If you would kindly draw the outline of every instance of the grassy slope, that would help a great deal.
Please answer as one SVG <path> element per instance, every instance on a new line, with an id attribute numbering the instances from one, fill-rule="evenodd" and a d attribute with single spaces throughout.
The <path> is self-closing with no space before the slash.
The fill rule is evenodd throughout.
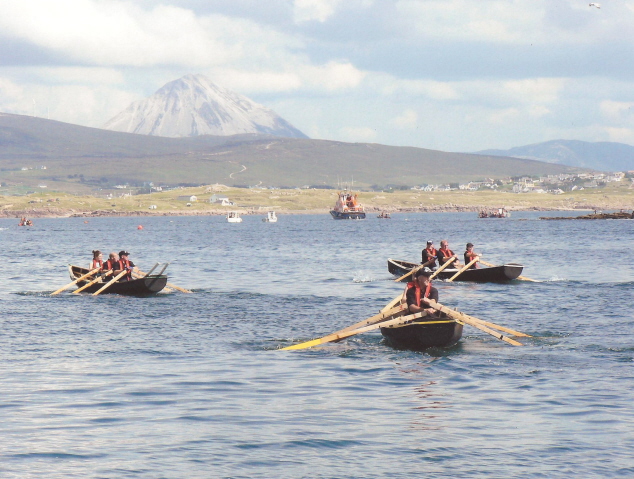
<path id="1" fill-rule="evenodd" d="M 110 184 L 128 181 L 135 183 L 150 182 L 174 185 L 184 183 L 207 184 L 211 183 L 282 186 L 293 186 L 325 184 L 336 186 L 339 179 L 345 182 L 354 179 L 355 185 L 367 187 L 373 184 L 413 185 L 455 182 L 507 176 L 553 174 L 574 170 L 565 166 L 527 160 L 444 152 L 408 147 L 396 147 L 374 144 L 337 142 L 321 140 L 285 139 L 247 135 L 231 137 L 162 138 L 113 132 L 30 117 L 0 114 L 0 182 L 34 187 L 41 183 L 60 191 L 88 192 L 96 188 L 67 177 L 82 174 L 88 181 L 106 178 Z M 36 168 L 44 164 L 48 169 L 20 170 L 23 166 Z"/>
<path id="2" fill-rule="evenodd" d="M 0 196 L 0 211 L 25 211 L 52 207 L 52 213 L 67 214 L 71 209 L 75 212 L 101 210 L 124 212 L 138 212 L 160 214 L 181 212 L 186 214 L 209 213 L 221 213 L 228 210 L 259 211 L 266 208 L 272 208 L 278 211 L 326 211 L 334 205 L 336 194 L 333 190 L 274 190 L 235 188 L 216 188 L 237 203 L 238 207 L 222 207 L 206 202 L 214 192 L 208 187 L 199 187 L 109 200 L 87 196 L 75 196 L 70 194 L 44 191 L 26 196 Z M 370 211 L 375 210 L 422 209 L 426 208 L 439 209 L 456 207 L 477 208 L 486 206 L 528 209 L 533 207 L 571 209 L 576 208 L 621 209 L 632 210 L 634 206 L 634 191 L 628 182 L 620 185 L 614 184 L 601 189 L 588 189 L 560 195 L 540 194 L 518 194 L 490 191 L 469 192 L 459 191 L 426 193 L 409 190 L 391 193 L 363 192 L 359 194 L 360 200 Z M 180 195 L 196 195 L 199 201 L 186 208 L 186 202 L 177 200 Z M 149 210 L 148 205 L 157 205 L 157 210 Z M 59 202 L 48 202 L 56 198 L 60 198 Z"/>

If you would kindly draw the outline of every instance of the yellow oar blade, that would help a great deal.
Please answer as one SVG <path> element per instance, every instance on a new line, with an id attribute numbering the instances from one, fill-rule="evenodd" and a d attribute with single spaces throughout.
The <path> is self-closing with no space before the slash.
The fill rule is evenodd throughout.
<path id="1" fill-rule="evenodd" d="M 455 319 L 478 329 L 498 339 L 515 346 L 523 346 L 523 344 L 517 341 L 507 337 L 498 332 L 491 329 L 483 325 L 480 320 L 477 321 L 468 316 L 445 306 L 432 300 L 429 300 L 430 306 L 435 309 L 444 313 L 451 318 Z"/>
<path id="2" fill-rule="evenodd" d="M 428 313 L 425 312 L 404 316 L 370 325 L 357 329 L 339 333 L 335 333 L 313 340 L 282 348 L 280 350 L 295 350 L 308 348 L 322 344 L 339 340 L 348 337 L 370 331 L 383 327 L 388 327 L 407 323 L 424 316 Z"/>
<path id="3" fill-rule="evenodd" d="M 50 294 L 52 295 L 56 295 L 73 285 L 99 271 L 100 268 L 96 268 L 81 276 L 70 283 Z"/>

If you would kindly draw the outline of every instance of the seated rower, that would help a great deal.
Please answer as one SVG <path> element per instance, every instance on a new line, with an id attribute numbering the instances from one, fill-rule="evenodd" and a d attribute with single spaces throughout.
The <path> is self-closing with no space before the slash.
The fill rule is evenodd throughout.
<path id="1" fill-rule="evenodd" d="M 480 255 L 473 251 L 474 245 L 470 242 L 466 244 L 466 250 L 464 254 L 464 258 L 465 264 L 467 264 Z M 472 265 L 471 265 L 469 269 L 476 269 L 478 268 L 478 264 L 477 262 Z"/>
<path id="2" fill-rule="evenodd" d="M 107 261 L 103 263 L 101 270 L 102 273 L 105 273 L 114 269 L 119 260 L 119 259 L 118 255 L 114 252 L 110 252 L 109 256 Z"/>
<path id="3" fill-rule="evenodd" d="M 102 269 L 103 269 L 103 256 L 100 250 L 92 250 L 93 258 L 89 269 L 92 270 L 97 268 Z"/>
<path id="4" fill-rule="evenodd" d="M 125 270 L 128 273 L 122 277 L 119 281 L 130 281 L 132 278 L 131 274 L 135 266 L 133 262 L 128 259 L 129 254 L 126 250 L 119 251 L 119 260 L 116 262 L 114 267 L 113 276 L 117 276 L 118 275 Z"/>
<path id="5" fill-rule="evenodd" d="M 440 244 L 441 248 L 438 251 L 437 255 L 439 266 L 444 265 L 449 259 L 453 257 L 457 258 L 453 251 L 449 249 L 448 242 L 447 240 L 442 240 Z M 461 266 L 460 262 L 456 259 L 451 266 L 453 268 L 460 268 Z"/>
<path id="6" fill-rule="evenodd" d="M 414 314 L 424 311 L 432 315 L 436 313 L 435 309 L 429 307 L 429 300 L 438 301 L 438 290 L 433 286 L 429 277 L 433 274 L 431 269 L 424 267 L 414 273 L 415 279 L 407 285 L 406 299 L 409 313 Z"/>
<path id="7" fill-rule="evenodd" d="M 436 262 L 438 251 L 434 248 L 432 240 L 428 240 L 426 244 L 426 248 L 422 250 L 422 257 L 421 262 L 425 265 L 432 269 L 436 268 Z"/>

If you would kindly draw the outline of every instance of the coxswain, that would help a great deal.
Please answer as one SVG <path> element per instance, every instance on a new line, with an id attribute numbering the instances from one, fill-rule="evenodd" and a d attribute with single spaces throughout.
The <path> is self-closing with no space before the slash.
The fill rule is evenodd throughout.
<path id="1" fill-rule="evenodd" d="M 465 264 L 467 264 L 471 262 L 475 258 L 480 256 L 479 254 L 475 253 L 473 249 L 474 247 L 473 243 L 467 243 L 466 246 L 466 250 L 464 253 L 464 258 Z M 474 269 L 478 268 L 478 264 L 477 262 L 473 264 L 472 264 L 469 269 Z"/>
<path id="2" fill-rule="evenodd" d="M 115 265 L 113 273 L 114 277 L 118 275 L 125 270 L 128 273 L 122 277 L 119 281 L 130 281 L 132 278 L 131 274 L 135 266 L 133 262 L 129 260 L 129 252 L 123 250 L 119 252 L 119 259 Z"/>
<path id="3" fill-rule="evenodd" d="M 90 270 L 97 269 L 95 268 L 103 269 L 103 256 L 100 250 L 92 250 L 93 258 L 91 263 Z"/>
<path id="4" fill-rule="evenodd" d="M 414 280 L 407 285 L 406 298 L 409 312 L 413 314 L 424 311 L 431 315 L 435 314 L 436 310 L 430 307 L 429 299 L 438 302 L 438 292 L 436 288 L 432 286 L 430 277 L 433 273 L 430 268 L 424 267 L 414 273 Z"/>
<path id="5" fill-rule="evenodd" d="M 439 265 L 441 266 L 448 260 L 453 257 L 457 257 L 452 250 L 449 249 L 448 242 L 447 240 L 442 240 L 440 244 L 441 248 L 438 251 L 437 256 Z M 453 262 L 452 267 L 458 267 L 461 265 L 457 259 Z"/>
<path id="6" fill-rule="evenodd" d="M 426 248 L 422 250 L 422 256 L 421 263 L 431 268 L 432 269 L 436 267 L 437 251 L 434 247 L 432 240 L 428 240 L 426 244 Z"/>

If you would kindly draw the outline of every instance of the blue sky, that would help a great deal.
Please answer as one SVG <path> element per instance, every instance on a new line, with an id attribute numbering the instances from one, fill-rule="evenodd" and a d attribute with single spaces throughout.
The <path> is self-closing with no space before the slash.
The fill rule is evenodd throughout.
<path id="1" fill-rule="evenodd" d="M 474 151 L 487 148 L 506 148 L 561 138 L 634 144 L 634 1 L 604 0 L 598 9 L 581 0 L 167 0 L 160 2 L 145 0 L 0 0 L 0 111 L 44 117 L 97 128 L 133 101 L 150 96 L 164 84 L 189 73 L 202 73 L 216 83 L 268 106 L 312 138 L 420 147 L 450 151 Z"/>

